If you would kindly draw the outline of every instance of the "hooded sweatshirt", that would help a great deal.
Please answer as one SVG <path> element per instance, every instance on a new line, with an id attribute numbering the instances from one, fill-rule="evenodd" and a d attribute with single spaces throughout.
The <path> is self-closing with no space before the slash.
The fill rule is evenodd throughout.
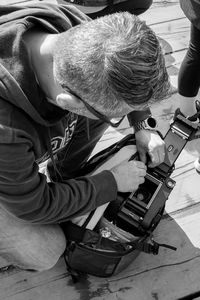
<path id="1" fill-rule="evenodd" d="M 104 171 L 94 176 L 87 176 L 55 182 L 47 182 L 47 177 L 39 171 L 39 163 L 51 158 L 63 146 L 55 146 L 60 143 L 55 143 L 58 139 L 67 142 L 72 137 L 77 121 L 77 115 L 63 110 L 47 101 L 43 92 L 37 83 L 29 61 L 28 51 L 22 37 L 27 31 L 35 26 L 50 33 L 57 33 L 65 31 L 82 22 L 89 21 L 88 17 L 72 6 L 61 6 L 48 3 L 37 3 L 24 6 L 0 6 L 0 205 L 12 214 L 24 221 L 39 224 L 48 224 L 59 223 L 84 214 L 103 204 L 116 199 L 117 187 L 111 171 Z"/>

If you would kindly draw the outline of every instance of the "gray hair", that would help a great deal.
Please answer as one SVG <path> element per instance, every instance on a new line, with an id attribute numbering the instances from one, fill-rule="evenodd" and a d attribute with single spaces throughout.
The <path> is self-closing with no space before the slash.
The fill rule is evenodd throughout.
<path id="1" fill-rule="evenodd" d="M 54 50 L 54 70 L 56 78 L 59 83 L 63 88 L 68 87 L 74 91 L 80 97 L 89 103 L 96 102 L 99 106 L 103 106 L 105 110 L 119 110 L 124 102 L 134 108 L 134 105 L 142 105 L 146 103 L 158 101 L 165 98 L 168 94 L 170 86 L 168 76 L 165 65 L 164 57 L 158 39 L 155 34 L 146 24 L 137 17 L 127 12 L 108 15 L 79 25 L 72 28 L 65 32 L 58 34 L 57 41 Z"/>

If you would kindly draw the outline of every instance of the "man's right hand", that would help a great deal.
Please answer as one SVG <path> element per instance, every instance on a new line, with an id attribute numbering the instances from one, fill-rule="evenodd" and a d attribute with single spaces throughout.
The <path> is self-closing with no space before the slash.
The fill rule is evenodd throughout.
<path id="1" fill-rule="evenodd" d="M 131 161 L 124 161 L 110 170 L 114 176 L 115 179 L 117 184 L 118 190 L 120 192 L 132 192 L 137 190 L 140 184 L 144 183 L 144 178 L 146 174 L 147 167 L 144 163 L 140 161 L 133 160 Z"/>

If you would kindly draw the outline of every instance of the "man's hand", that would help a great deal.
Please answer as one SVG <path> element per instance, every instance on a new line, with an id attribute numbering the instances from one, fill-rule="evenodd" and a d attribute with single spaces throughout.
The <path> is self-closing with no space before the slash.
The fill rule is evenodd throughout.
<path id="1" fill-rule="evenodd" d="M 165 155 L 165 144 L 164 142 L 157 132 L 152 130 L 141 130 L 135 133 L 136 140 L 136 143 L 137 149 L 139 153 L 140 159 L 144 164 L 148 164 L 148 167 L 152 168 L 160 164 L 164 161 Z M 149 162 L 148 160 L 148 156 L 150 160 Z"/>
<path id="2" fill-rule="evenodd" d="M 144 178 L 146 174 L 146 169 L 147 169 L 144 163 L 140 161 L 133 160 L 131 161 L 124 161 L 110 170 L 114 176 L 115 179 L 117 184 L 118 190 L 120 192 L 132 192 L 137 190 L 139 185 L 143 183 L 144 182 Z"/>

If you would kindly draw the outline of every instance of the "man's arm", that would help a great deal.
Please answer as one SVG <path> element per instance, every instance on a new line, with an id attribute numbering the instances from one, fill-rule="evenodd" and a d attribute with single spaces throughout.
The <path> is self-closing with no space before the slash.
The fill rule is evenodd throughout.
<path id="1" fill-rule="evenodd" d="M 150 167 L 154 167 L 160 164 L 164 161 L 165 153 L 165 143 L 156 130 L 146 130 L 142 129 L 140 130 L 139 130 L 135 133 L 137 149 L 138 150 L 141 161 L 148 165 Z M 128 119 L 131 126 L 136 127 L 137 127 L 138 122 L 140 122 L 150 117 L 151 113 L 150 109 L 145 109 L 147 110 L 139 111 L 134 111 L 128 114 Z"/>
<path id="2" fill-rule="evenodd" d="M 0 143 L 0 195 L 1 205 L 17 217 L 25 221 L 40 224 L 46 224 L 57 223 L 68 220 L 78 215 L 82 215 L 94 209 L 98 206 L 116 199 L 117 191 L 117 185 L 113 175 L 110 171 L 104 171 L 94 176 L 82 177 L 75 179 L 71 179 L 64 182 L 53 182 L 47 183 L 46 176 L 38 172 L 38 166 L 35 162 L 35 157 L 32 145 L 30 140 L 22 137 L 15 143 L 10 144 Z"/>
<path id="3" fill-rule="evenodd" d="M 3 207 L 20 219 L 26 222 L 38 224 L 51 224 L 60 223 L 85 214 L 106 203 L 116 200 L 117 195 L 117 191 L 126 192 L 136 190 L 141 183 L 144 182 L 144 177 L 146 173 L 146 167 L 142 162 L 126 161 L 114 167 L 110 171 L 106 170 L 91 176 L 85 176 L 73 179 L 64 180 L 60 182 L 47 182 L 46 175 L 39 173 L 39 169 L 35 159 L 34 148 L 30 138 L 25 134 L 24 136 L 22 130 L 16 139 L 11 143 L 0 143 L 0 200 Z"/>

